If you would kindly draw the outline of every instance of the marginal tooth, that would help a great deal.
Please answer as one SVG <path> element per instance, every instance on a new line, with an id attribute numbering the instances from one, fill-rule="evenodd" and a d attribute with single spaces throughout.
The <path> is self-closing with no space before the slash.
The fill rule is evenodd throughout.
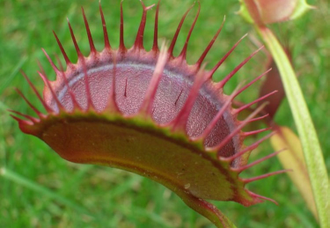
<path id="1" fill-rule="evenodd" d="M 266 104 L 264 104 L 259 107 L 252 113 L 243 121 L 242 121 L 240 125 L 235 128 L 237 129 L 235 129 L 221 141 L 221 143 L 213 147 L 207 148 L 205 149 L 208 151 L 220 151 L 220 149 L 224 147 L 233 137 L 239 133 L 244 126 L 246 126 L 246 125 L 250 119 L 251 119 L 255 116 L 263 109 Z"/>
<path id="2" fill-rule="evenodd" d="M 186 54 L 189 41 L 193 30 L 195 26 L 195 25 L 200 13 L 200 10 L 201 6 L 199 1 L 198 4 L 199 4 L 198 11 L 192 24 L 188 34 L 183 48 L 178 58 L 182 58 L 180 59 L 185 60 L 186 58 Z"/>
<path id="3" fill-rule="evenodd" d="M 42 50 L 44 54 L 48 60 L 51 65 L 51 66 L 57 76 L 58 75 L 60 74 L 60 71 L 56 66 L 52 60 L 44 49 L 42 47 Z"/>
<path id="4" fill-rule="evenodd" d="M 256 135 L 258 134 L 272 129 L 271 127 L 267 127 L 269 128 L 260 129 L 248 132 L 244 132 L 242 133 L 244 137 L 250 136 L 252 135 Z"/>
<path id="5" fill-rule="evenodd" d="M 171 58 L 173 57 L 173 53 L 174 47 L 175 45 L 179 34 L 184 21 L 186 17 L 190 11 L 193 7 L 195 5 L 192 5 L 192 6 L 188 8 L 188 9 L 185 13 L 181 19 L 181 20 L 178 26 L 174 36 L 173 36 L 170 46 L 168 50 L 169 53 Z"/>
<path id="6" fill-rule="evenodd" d="M 240 83 L 231 95 L 230 95 L 225 103 L 213 118 L 209 124 L 207 126 L 201 135 L 197 137 L 192 139 L 193 140 L 203 140 L 205 143 L 205 141 L 207 137 L 211 132 L 215 126 L 216 124 L 223 115 L 225 111 L 229 108 L 234 98 L 236 97 L 240 87 L 241 87 L 241 85 Z"/>
<path id="7" fill-rule="evenodd" d="M 96 55 L 97 53 L 94 43 L 91 33 L 90 28 L 88 22 L 86 18 L 85 12 L 83 8 L 83 7 L 81 8 L 82 12 L 84 21 L 87 34 L 89 42 L 91 55 Z"/>
<path id="8" fill-rule="evenodd" d="M 83 56 L 77 43 L 74 33 L 68 18 L 67 19 L 68 25 L 70 32 L 71 37 L 76 50 L 76 52 L 78 56 L 78 60 L 83 58 Z"/>
<path id="9" fill-rule="evenodd" d="M 39 117 L 41 117 L 44 115 L 33 105 L 32 104 L 23 94 L 19 89 L 16 89 L 17 92 L 24 100 L 31 108 Z"/>
<path id="10" fill-rule="evenodd" d="M 63 46 L 55 32 L 54 30 L 53 33 L 57 42 L 58 45 L 60 49 L 64 59 L 65 59 L 66 65 L 69 66 L 72 64 L 67 55 L 64 48 L 63 47 Z"/>
<path id="11" fill-rule="evenodd" d="M 246 33 L 242 38 L 240 38 L 238 42 L 236 42 L 234 46 L 229 50 L 217 64 L 211 69 L 209 77 L 212 78 L 212 77 L 215 72 L 223 63 L 235 49 L 238 45 L 247 35 Z M 219 86 L 218 86 L 219 88 L 221 87 Z"/>
<path id="12" fill-rule="evenodd" d="M 254 193 L 250 191 L 246 190 L 249 194 L 255 198 L 256 198 L 269 201 L 277 205 L 279 204 L 274 200 L 270 198 L 265 197 Z"/>
<path id="13" fill-rule="evenodd" d="M 232 72 L 227 75 L 223 80 L 221 80 L 217 86 L 219 87 L 217 88 L 223 88 L 228 81 L 245 65 L 249 60 L 261 50 L 265 47 L 263 46 L 262 46 L 251 54 L 236 67 L 235 68 Z"/>
<path id="14" fill-rule="evenodd" d="M 204 60 L 206 56 L 210 50 L 214 43 L 221 31 L 224 25 L 226 18 L 226 17 L 225 15 L 222 23 L 220 27 L 216 33 L 213 38 L 208 45 L 202 54 L 199 59 L 196 63 L 198 67 L 199 68 Z"/>
<path id="15" fill-rule="evenodd" d="M 143 8 L 143 12 L 140 24 L 136 37 L 134 44 L 134 48 L 138 49 L 139 50 L 143 49 L 144 51 L 143 40 L 145 27 L 146 23 L 147 11 L 156 5 L 154 4 L 153 3 L 150 7 L 149 5 L 147 8 L 141 0 L 140 2 Z"/>
<path id="16" fill-rule="evenodd" d="M 262 158 L 247 165 L 237 168 L 233 168 L 233 170 L 238 172 L 239 173 L 243 172 L 243 171 L 248 169 L 264 161 L 269 159 L 286 150 L 287 149 L 283 149 L 278 151 L 277 151 L 266 156 Z"/>
<path id="17" fill-rule="evenodd" d="M 39 119 L 33 117 L 19 112 L 14 110 L 8 110 L 8 111 L 18 115 L 27 119 L 33 122 L 34 123 L 38 123 L 39 121 Z"/>
<path id="18" fill-rule="evenodd" d="M 275 134 L 277 133 L 275 132 L 271 132 L 271 133 L 267 135 L 250 145 L 246 147 L 241 151 L 229 157 L 220 157 L 219 159 L 224 161 L 228 161 L 226 162 L 230 163 L 232 162 L 239 157 L 243 156 L 246 152 L 247 153 L 256 148 L 263 142 Z"/>
<path id="19" fill-rule="evenodd" d="M 122 7 L 123 1 L 121 1 L 120 6 L 120 42 L 118 52 L 123 53 L 127 51 L 127 50 L 124 43 L 124 26 L 123 9 L 123 5 Z"/>
<path id="20" fill-rule="evenodd" d="M 104 16 L 101 5 L 101 0 L 99 3 L 99 9 L 101 17 L 103 31 L 104 39 L 104 45 L 106 50 L 111 50 L 111 46 L 109 41 L 108 32 L 106 26 L 106 24 Z"/>
<path id="21" fill-rule="evenodd" d="M 50 81 L 46 78 L 45 74 L 44 76 L 41 72 L 38 72 L 39 75 L 45 83 L 48 88 L 50 91 L 52 95 L 53 100 L 54 99 L 57 110 L 52 109 L 54 110 L 54 112 L 58 113 L 62 110 L 66 110 L 65 107 L 63 107 L 62 103 L 59 101 L 57 96 L 52 87 Z"/>
<path id="22" fill-rule="evenodd" d="M 239 108 L 235 110 L 233 114 L 236 115 L 242 111 L 248 108 L 254 104 L 259 102 L 278 92 L 277 90 L 274 91 L 269 93 L 257 99 L 252 102 L 242 106 L 242 107 Z"/>
<path id="23" fill-rule="evenodd" d="M 144 100 L 140 108 L 139 112 L 151 117 L 153 104 L 155 99 L 156 94 L 164 69 L 169 57 L 167 49 L 166 44 L 167 43 L 163 42 L 161 48 L 161 49 L 155 68 L 154 72 L 145 95 Z"/>
<path id="24" fill-rule="evenodd" d="M 32 89 L 36 95 L 39 100 L 42 104 L 45 109 L 48 113 L 54 113 L 54 110 L 47 105 L 44 100 L 39 93 L 31 81 L 23 71 L 21 71 L 22 74 L 24 78 L 25 78 L 29 85 Z M 45 116 L 43 114 L 39 112 L 38 116 L 41 117 Z M 39 114 L 41 114 L 41 116 L 40 116 Z"/>
<path id="25" fill-rule="evenodd" d="M 268 177 L 283 173 L 289 172 L 293 170 L 290 169 L 285 169 L 287 170 L 280 170 L 273 172 L 264 174 L 256 177 L 250 178 L 242 179 L 243 182 L 247 184 L 248 183 L 249 183 L 262 179 L 268 178 Z"/>
<path id="26" fill-rule="evenodd" d="M 155 16 L 154 33 L 153 43 L 152 50 L 157 53 L 159 52 L 158 43 L 158 24 L 159 10 L 160 0 L 159 0 L 157 4 L 156 12 Z"/>

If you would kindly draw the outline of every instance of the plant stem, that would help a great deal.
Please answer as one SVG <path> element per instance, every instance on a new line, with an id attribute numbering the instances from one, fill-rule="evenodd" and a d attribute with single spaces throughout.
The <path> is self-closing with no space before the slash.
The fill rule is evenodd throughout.
<path id="1" fill-rule="evenodd" d="M 282 47 L 275 36 L 270 29 L 264 26 L 256 26 L 257 30 L 261 35 L 276 63 L 279 70 L 284 87 L 294 119 L 300 138 L 302 144 L 307 167 L 317 209 L 319 218 L 320 226 L 325 228 L 330 227 L 329 220 L 329 190 L 329 184 L 326 167 L 324 161 L 322 152 L 316 132 L 300 87 L 297 78 L 290 62 Z"/>
<path id="2" fill-rule="evenodd" d="M 182 192 L 177 193 L 188 206 L 200 214 L 207 218 L 218 228 L 236 228 L 236 226 L 219 210 L 213 205 L 205 200 L 196 197 L 190 194 L 186 194 L 186 193 L 182 194 Z"/>

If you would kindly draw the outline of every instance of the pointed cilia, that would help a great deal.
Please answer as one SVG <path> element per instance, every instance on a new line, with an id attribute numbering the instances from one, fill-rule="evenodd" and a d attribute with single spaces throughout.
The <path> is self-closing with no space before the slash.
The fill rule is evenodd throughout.
<path id="1" fill-rule="evenodd" d="M 105 17 L 100 5 L 101 26 L 104 36 L 104 49 L 99 53 L 95 48 L 93 38 L 84 11 L 82 12 L 91 53 L 87 58 L 82 54 L 74 34 L 74 29 L 68 20 L 69 31 L 78 56 L 78 63 L 71 62 L 59 39 L 54 32 L 55 38 L 66 64 L 66 70 L 61 64 L 58 68 L 45 51 L 45 54 L 56 74 L 56 81 L 50 81 L 44 71 L 40 70 L 39 74 L 45 83 L 43 96 L 39 94 L 31 81 L 23 74 L 47 113 L 41 113 L 18 89 L 19 93 L 36 114 L 35 118 L 12 110 L 22 132 L 38 137 L 45 142 L 63 158 L 72 162 L 98 164 L 119 168 L 140 174 L 161 183 L 176 192 L 189 206 L 209 219 L 219 227 L 226 227 L 229 223 L 224 215 L 205 200 L 235 201 L 247 206 L 260 202 L 267 198 L 248 191 L 244 186 L 248 183 L 281 172 L 281 171 L 247 179 L 240 178 L 239 173 L 277 154 L 275 153 L 253 163 L 247 164 L 250 152 L 262 142 L 270 137 L 272 133 L 248 146 L 243 146 L 244 138 L 270 129 L 263 129 L 251 132 L 243 132 L 242 128 L 251 122 L 262 119 L 259 114 L 263 106 L 259 107 L 244 120 L 237 120 L 237 114 L 273 94 L 273 92 L 237 109 L 232 108 L 233 100 L 266 74 L 267 71 L 245 85 L 241 84 L 231 95 L 223 95 L 223 88 L 230 79 L 258 50 L 251 54 L 218 83 L 214 82 L 211 77 L 242 39 L 237 42 L 211 70 L 206 70 L 203 61 L 223 27 L 223 23 L 196 63 L 192 65 L 186 64 L 186 58 L 188 43 L 200 11 L 200 6 L 188 34 L 183 48 L 178 57 L 173 56 L 174 47 L 182 25 L 191 8 L 183 15 L 171 42 L 158 45 L 158 29 L 159 5 L 145 6 L 141 1 L 143 12 L 142 17 L 133 47 L 127 49 L 124 43 L 124 20 L 122 2 L 120 9 L 121 13 L 118 50 L 113 49 L 109 41 Z M 154 6 L 155 12 L 154 36 L 152 48 L 149 52 L 144 49 L 143 40 L 147 14 Z"/>

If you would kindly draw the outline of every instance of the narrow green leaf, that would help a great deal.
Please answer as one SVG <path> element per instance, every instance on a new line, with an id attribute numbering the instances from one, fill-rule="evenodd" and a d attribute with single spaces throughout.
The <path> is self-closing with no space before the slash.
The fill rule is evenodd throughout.
<path id="1" fill-rule="evenodd" d="M 16 75 L 17 77 L 17 74 L 20 69 L 24 64 L 27 60 L 26 56 L 25 58 L 24 56 L 16 65 L 13 70 L 10 74 L 10 75 L 6 77 L 5 81 L 1 83 L 0 88 L 0 93 L 2 93 L 4 89 L 8 87 L 8 86 L 11 82 Z"/>
<path id="2" fill-rule="evenodd" d="M 329 220 L 329 192 L 330 192 L 327 172 L 318 138 L 308 109 L 296 76 L 288 58 L 279 42 L 271 30 L 266 27 L 257 27 L 257 28 L 273 57 L 279 69 L 284 87 L 301 141 L 308 170 L 312 186 L 320 223 L 321 227 L 325 228 L 330 227 Z"/>
<path id="3" fill-rule="evenodd" d="M 69 207 L 79 212 L 87 215 L 91 217 L 94 217 L 86 210 L 81 206 L 77 204 L 46 188 L 34 182 L 29 180 L 22 176 L 10 170 L 5 168 L 1 168 L 0 171 L 0 176 L 1 176 L 22 186 L 28 188 L 45 196 L 55 200 L 63 204 L 64 205 Z"/>

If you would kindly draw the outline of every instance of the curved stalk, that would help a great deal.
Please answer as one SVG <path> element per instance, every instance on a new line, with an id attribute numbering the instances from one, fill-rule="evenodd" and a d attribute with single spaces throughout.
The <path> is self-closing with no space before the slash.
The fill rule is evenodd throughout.
<path id="1" fill-rule="evenodd" d="M 188 206 L 208 219 L 218 228 L 236 228 L 236 226 L 218 209 L 213 205 L 205 200 L 196 197 L 190 194 L 178 194 L 182 199 Z"/>
<path id="2" fill-rule="evenodd" d="M 270 29 L 264 26 L 256 26 L 257 31 L 259 32 L 273 57 L 278 67 L 284 87 L 294 119 L 301 141 L 308 171 L 312 187 L 318 213 L 321 228 L 322 227 L 330 227 L 328 214 L 330 209 L 330 205 L 329 194 L 330 190 L 326 167 L 324 161 L 322 152 L 318 138 L 309 112 L 296 76 L 291 64 L 280 43 Z"/>

